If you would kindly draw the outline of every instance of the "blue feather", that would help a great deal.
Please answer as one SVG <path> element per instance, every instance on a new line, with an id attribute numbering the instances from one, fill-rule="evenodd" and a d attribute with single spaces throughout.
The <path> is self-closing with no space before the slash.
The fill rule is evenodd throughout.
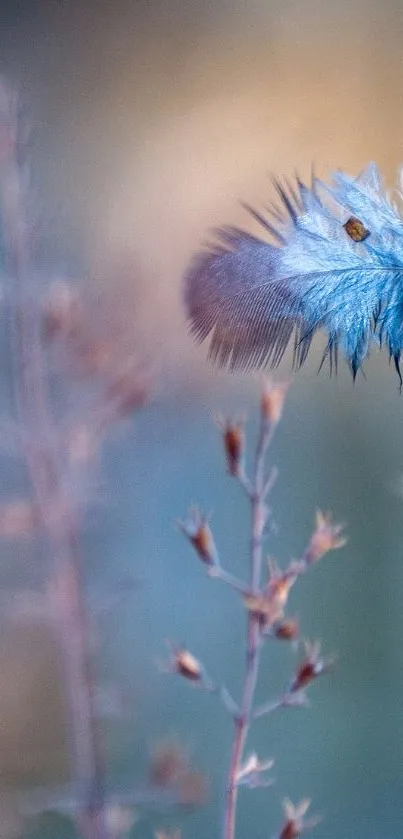
<path id="1" fill-rule="evenodd" d="M 345 355 L 354 377 L 375 343 L 386 346 L 400 376 L 399 362 L 403 347 L 403 221 L 397 209 L 387 197 L 377 165 L 371 164 L 355 179 L 342 172 L 336 172 L 330 187 L 314 177 L 309 187 L 297 178 L 294 185 L 275 182 L 282 206 L 282 212 L 273 211 L 267 220 L 257 211 L 248 208 L 252 215 L 274 237 L 274 245 L 234 228 L 218 230 L 218 245 L 194 257 L 185 278 L 185 303 L 193 331 L 198 341 L 210 337 L 210 358 L 222 365 L 244 369 L 278 365 L 292 337 L 294 341 L 294 365 L 299 367 L 306 359 L 314 333 L 323 329 L 327 334 L 327 353 L 331 366 L 336 365 L 339 350 Z"/>

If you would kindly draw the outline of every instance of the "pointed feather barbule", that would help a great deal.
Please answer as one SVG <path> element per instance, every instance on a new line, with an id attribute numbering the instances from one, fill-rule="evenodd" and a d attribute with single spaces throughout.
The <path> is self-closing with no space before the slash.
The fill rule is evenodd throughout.
<path id="1" fill-rule="evenodd" d="M 328 337 L 327 352 L 331 364 L 336 363 L 339 348 L 347 360 L 354 376 L 369 353 L 373 342 L 386 345 L 399 373 L 399 362 L 403 347 L 403 221 L 397 207 L 387 196 L 377 165 L 371 163 L 357 179 L 337 171 L 330 186 L 315 178 L 309 187 L 297 179 L 294 185 L 275 182 L 282 206 L 281 215 L 274 209 L 267 220 L 257 211 L 250 210 L 253 216 L 271 235 L 275 243 L 271 244 L 236 228 L 228 228 L 218 231 L 218 245 L 194 257 L 185 278 L 185 303 L 193 332 L 200 342 L 210 336 L 210 357 L 219 364 L 242 369 L 277 366 L 293 336 L 294 342 L 294 365 L 299 366 L 304 362 L 315 332 L 323 328 Z"/>

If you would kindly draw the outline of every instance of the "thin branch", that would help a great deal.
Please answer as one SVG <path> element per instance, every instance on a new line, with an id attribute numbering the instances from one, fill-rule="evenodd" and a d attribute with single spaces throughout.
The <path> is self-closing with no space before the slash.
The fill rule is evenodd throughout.
<path id="1" fill-rule="evenodd" d="M 277 467 L 272 467 L 270 470 L 265 482 L 263 489 L 263 499 L 266 499 L 271 492 L 278 477 L 278 471 Z"/>
<path id="2" fill-rule="evenodd" d="M 260 706 L 254 711 L 253 718 L 257 719 L 263 716 L 269 715 L 280 709 L 284 707 L 284 703 L 282 698 L 276 700 L 270 701 Z"/>
<path id="3" fill-rule="evenodd" d="M 259 706 L 255 711 L 252 718 L 257 719 L 269 715 L 278 710 L 283 708 L 296 707 L 307 707 L 309 703 L 306 695 L 302 692 L 294 694 L 285 694 L 277 700 L 270 701 Z"/>
<path id="4" fill-rule="evenodd" d="M 252 499 L 254 491 L 253 483 L 249 479 L 243 467 L 241 465 L 236 473 L 236 477 L 240 485 L 249 499 Z"/>
<path id="5" fill-rule="evenodd" d="M 229 713 L 235 718 L 239 715 L 240 711 L 239 707 L 225 686 L 221 686 L 218 690 L 218 694 L 224 706 Z"/>
<path id="6" fill-rule="evenodd" d="M 248 616 L 246 669 L 240 713 L 235 722 L 235 729 L 227 780 L 223 834 L 224 839 L 234 839 L 235 835 L 236 811 L 238 792 L 237 778 L 241 768 L 246 740 L 248 733 L 251 719 L 254 695 L 259 667 L 261 644 L 261 634 L 259 617 L 252 612 Z M 262 538 L 267 516 L 267 509 L 264 503 L 264 489 L 265 485 L 264 472 L 265 456 L 275 429 L 275 423 L 270 423 L 262 410 L 261 415 L 259 437 L 256 451 L 252 490 L 250 494 L 252 525 L 250 565 L 250 588 L 254 593 L 260 589 L 262 561 Z"/>
<path id="7" fill-rule="evenodd" d="M 241 594 L 246 595 L 250 592 L 250 587 L 246 584 L 235 577 L 223 569 L 219 566 L 212 566 L 208 569 L 208 573 L 211 578 L 217 579 L 221 581 Z"/>

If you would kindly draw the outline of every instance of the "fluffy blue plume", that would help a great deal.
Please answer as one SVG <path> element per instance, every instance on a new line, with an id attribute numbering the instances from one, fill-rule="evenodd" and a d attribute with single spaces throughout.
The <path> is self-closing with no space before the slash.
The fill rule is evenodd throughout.
<path id="1" fill-rule="evenodd" d="M 267 219 L 249 207 L 252 214 L 271 236 L 272 244 L 234 228 L 218 230 L 218 244 L 193 259 L 185 279 L 185 303 L 193 331 L 198 341 L 210 337 L 210 357 L 219 364 L 242 369 L 277 366 L 292 338 L 294 343 L 294 364 L 298 367 L 305 361 L 314 333 L 322 328 L 327 334 L 327 351 L 331 369 L 337 362 L 339 348 L 347 360 L 354 377 L 374 342 L 386 346 L 400 376 L 399 362 L 403 347 L 403 219 L 396 206 L 386 194 L 378 168 L 372 163 L 357 179 L 337 171 L 330 187 L 314 177 L 309 187 L 296 178 L 295 184 L 276 184 L 281 207 L 270 207 Z"/>

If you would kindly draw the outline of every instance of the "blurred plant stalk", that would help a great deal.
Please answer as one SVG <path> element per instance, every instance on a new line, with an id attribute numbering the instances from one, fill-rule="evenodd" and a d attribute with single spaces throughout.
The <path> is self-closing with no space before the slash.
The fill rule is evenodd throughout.
<path id="1" fill-rule="evenodd" d="M 63 664 L 63 676 L 67 698 L 69 731 L 67 739 L 71 753 L 71 774 L 76 786 L 77 806 L 76 821 L 85 839 L 112 839 L 113 834 L 105 818 L 105 798 L 103 756 L 97 722 L 95 688 L 90 651 L 90 636 L 83 581 L 83 563 L 80 544 L 80 510 L 74 495 L 74 485 L 66 479 L 66 455 L 64 438 L 55 419 L 51 397 L 47 354 L 44 344 L 43 314 L 40 303 L 43 288 L 37 281 L 38 276 L 32 256 L 31 234 L 26 214 L 29 177 L 23 161 L 26 138 L 17 95 L 0 78 L 0 199 L 3 271 L 10 288 L 10 313 L 13 323 L 13 344 L 16 411 L 16 429 L 32 484 L 35 521 L 47 541 L 51 558 L 51 572 L 48 592 Z"/>

